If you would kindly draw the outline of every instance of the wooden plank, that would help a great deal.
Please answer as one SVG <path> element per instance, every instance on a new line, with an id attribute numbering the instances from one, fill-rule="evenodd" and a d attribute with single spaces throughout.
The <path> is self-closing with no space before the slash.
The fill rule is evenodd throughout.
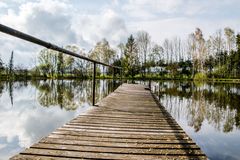
<path id="1" fill-rule="evenodd" d="M 115 91 L 101 101 L 98 105 L 99 106 L 92 109 L 83 115 L 80 115 L 56 130 L 49 135 L 16 156 L 12 157 L 12 159 L 61 159 L 65 160 L 72 159 L 205 159 L 207 158 L 201 150 L 182 129 L 166 110 L 156 102 L 156 99 L 152 95 L 149 90 L 145 90 L 143 85 L 124 84 Z"/>
<path id="2" fill-rule="evenodd" d="M 75 145 L 69 144 L 71 145 L 61 144 L 56 144 L 38 143 L 31 146 L 31 149 L 42 149 L 58 151 L 66 150 L 72 152 L 70 151 L 77 152 L 86 152 L 105 153 L 110 153 L 129 154 L 149 155 L 203 155 L 199 148 L 187 148 L 186 150 L 183 148 L 160 148 L 162 149 L 154 148 L 141 148 L 123 147 L 103 146 L 91 146 Z"/>
<path id="3" fill-rule="evenodd" d="M 144 123 L 146 124 L 140 123 L 134 123 L 118 122 L 104 121 L 98 122 L 100 121 L 75 121 L 73 120 L 70 122 L 66 124 L 78 124 L 82 125 L 87 124 L 106 125 L 123 126 L 130 126 L 134 127 L 134 126 L 138 127 L 142 126 L 143 127 L 172 127 L 173 129 L 177 127 L 179 128 L 179 125 L 176 123 Z"/>
<path id="4" fill-rule="evenodd" d="M 21 154 L 28 155 L 40 155 L 58 157 L 69 158 L 80 159 L 84 158 L 99 159 L 137 159 L 137 160 L 142 159 L 146 160 L 151 159 L 151 160 L 162 159 L 174 159 L 172 158 L 179 159 L 185 158 L 189 159 L 194 157 L 198 159 L 205 159 L 207 158 L 203 156 L 205 155 L 185 155 L 187 154 L 181 155 L 182 154 L 176 155 L 170 155 L 172 154 L 166 155 L 146 155 L 141 153 L 137 154 L 127 154 L 115 153 L 95 152 L 87 152 L 73 151 L 65 150 L 67 151 L 61 150 L 44 149 L 36 148 L 30 148 L 21 153 Z"/>
<path id="5" fill-rule="evenodd" d="M 171 139 L 167 138 L 157 139 L 150 139 L 128 138 L 110 137 L 104 137 L 100 135 L 92 136 L 88 135 L 84 135 L 78 136 L 74 135 L 60 134 L 53 133 L 48 136 L 50 138 L 68 139 L 73 140 L 71 141 L 80 140 L 91 141 L 106 142 L 110 142 L 127 143 L 136 143 L 153 144 L 167 144 L 165 143 L 172 144 L 176 144 L 174 143 L 183 144 L 196 144 L 190 139 Z"/>
<path id="6" fill-rule="evenodd" d="M 185 135 L 185 132 L 181 130 L 154 130 L 148 129 L 150 130 L 136 129 L 125 129 L 119 128 L 101 127 L 82 127 L 70 125 L 64 125 L 64 126 L 60 128 L 58 128 L 63 130 L 78 131 L 86 131 L 86 130 L 90 132 L 108 133 L 116 133 L 125 134 L 123 133 L 132 134 L 152 134 L 161 135 L 165 134 L 176 135 Z"/>
<path id="7" fill-rule="evenodd" d="M 109 137 L 122 138 L 126 138 L 137 139 L 135 138 L 141 139 L 145 138 L 146 139 L 189 139 L 189 138 L 186 134 L 172 133 L 161 133 L 157 134 L 153 133 L 146 133 L 142 134 L 136 133 L 119 132 L 120 131 L 114 132 L 106 132 L 102 131 L 102 132 L 97 131 L 85 130 L 81 130 L 67 129 L 63 129 L 61 128 L 56 131 L 52 132 L 54 133 L 65 134 L 69 135 L 82 136 L 86 135 L 91 136 L 95 136 L 97 135 L 103 137 Z"/>
<path id="8" fill-rule="evenodd" d="M 106 126 L 101 125 L 91 126 L 92 125 L 85 126 L 83 125 L 79 126 L 79 124 L 67 124 L 62 127 L 67 128 L 71 128 L 88 129 L 94 129 L 107 130 L 124 131 L 134 131 L 151 132 L 159 132 L 163 131 L 170 132 L 185 132 L 179 128 L 166 127 L 164 128 L 165 127 L 159 128 L 161 127 L 157 128 L 156 127 L 154 128 L 146 128 L 130 127 L 113 126 L 108 125 Z"/>
<path id="9" fill-rule="evenodd" d="M 49 137 L 41 140 L 40 143 L 57 144 L 75 145 L 90 146 L 95 146 L 108 147 L 125 148 L 123 147 L 130 148 L 142 148 L 148 149 L 150 148 L 159 149 L 182 148 L 186 148 L 199 149 L 199 148 L 196 144 L 192 143 L 188 143 L 182 144 L 178 142 L 172 143 L 168 141 L 166 141 L 166 143 L 153 144 L 149 143 L 137 143 L 129 142 L 121 143 L 110 141 L 99 141 L 81 140 L 77 140 L 67 139 L 53 138 L 49 138 Z"/>
<path id="10" fill-rule="evenodd" d="M 68 122 L 70 123 L 66 123 L 66 125 L 73 125 L 85 127 L 84 126 L 88 127 L 86 126 L 99 127 L 110 127 L 115 128 L 113 127 L 122 128 L 130 128 L 135 129 L 133 128 L 140 129 L 169 129 L 178 130 L 182 130 L 179 126 L 175 125 L 177 126 L 169 125 L 170 124 L 162 125 L 155 126 L 145 125 L 140 125 L 142 124 L 138 125 L 134 124 L 135 125 L 131 125 L 124 123 L 120 124 L 122 123 L 104 123 L 90 122 L 86 123 L 82 122 L 81 123 L 73 122 Z"/>

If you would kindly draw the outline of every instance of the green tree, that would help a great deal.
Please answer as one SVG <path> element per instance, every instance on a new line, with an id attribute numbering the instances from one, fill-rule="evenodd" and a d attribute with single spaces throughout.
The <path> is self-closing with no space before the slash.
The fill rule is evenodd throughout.
<path id="1" fill-rule="evenodd" d="M 41 50 L 38 56 L 39 67 L 43 75 L 44 74 L 46 77 L 47 75 L 53 77 L 57 70 L 57 66 L 58 52 L 50 49 L 45 49 Z"/>
<path id="2" fill-rule="evenodd" d="M 73 56 L 65 55 L 64 56 L 64 66 L 66 71 L 67 69 L 68 73 L 72 74 L 73 72 L 75 61 L 74 57 Z M 75 45 L 67 45 L 65 48 L 68 50 L 73 51 L 71 52 L 77 53 L 79 52 L 79 48 Z"/>
<path id="3" fill-rule="evenodd" d="M 63 53 L 59 52 L 58 54 L 57 63 L 57 71 L 58 75 L 62 74 L 61 75 L 63 78 L 64 70 L 64 66 Z"/>
<path id="4" fill-rule="evenodd" d="M 8 69 L 9 69 L 9 73 L 8 73 L 11 77 L 13 73 L 14 63 L 14 53 L 12 50 L 11 55 L 11 57 L 10 57 Z"/>
<path id="5" fill-rule="evenodd" d="M 90 53 L 90 58 L 97 60 L 101 62 L 107 63 L 108 64 L 113 63 L 114 59 L 116 55 L 115 49 L 114 51 L 110 46 L 109 43 L 106 39 L 101 40 L 103 41 L 97 42 L 97 43 L 93 50 Z"/>
<path id="6" fill-rule="evenodd" d="M 4 70 L 4 64 L 1 58 L 0 56 L 0 76 Z"/>
<path id="7" fill-rule="evenodd" d="M 237 52 L 240 53 L 240 34 L 237 34 L 236 39 Z"/>
<path id="8" fill-rule="evenodd" d="M 237 75 L 240 76 L 240 34 L 237 34 L 236 39 L 236 44 L 237 50 L 234 61 L 235 61 L 235 68 L 237 71 Z"/>
<path id="9" fill-rule="evenodd" d="M 133 77 L 135 73 L 136 67 L 137 63 L 138 65 L 139 60 L 137 55 L 138 51 L 136 43 L 134 38 L 131 34 L 130 37 L 129 37 L 127 42 L 126 45 L 124 53 L 124 62 L 123 60 L 125 74 L 128 76 L 131 74 L 132 76 Z"/>

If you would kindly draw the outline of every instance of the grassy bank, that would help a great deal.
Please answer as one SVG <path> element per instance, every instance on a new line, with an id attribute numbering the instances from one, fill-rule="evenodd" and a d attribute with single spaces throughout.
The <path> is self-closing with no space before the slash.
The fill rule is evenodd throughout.
<path id="1" fill-rule="evenodd" d="M 179 81 L 197 81 L 206 82 L 225 83 L 240 83 L 240 79 L 226 78 L 197 78 L 185 77 L 187 76 L 178 77 L 164 76 L 149 74 L 144 77 L 140 75 L 135 75 L 134 77 L 130 76 L 126 77 L 122 77 L 123 80 L 147 80 L 145 81 L 151 80 L 173 81 L 171 80 Z M 11 75 L 13 76 L 5 75 L 0 75 L 0 80 L 4 80 L 5 81 L 10 80 L 14 81 L 31 80 L 43 80 L 50 79 L 59 80 L 63 79 L 70 80 L 70 79 L 83 80 L 92 79 L 92 76 L 79 76 L 67 74 L 63 75 L 56 75 L 52 76 L 48 75 L 47 76 L 41 75 L 34 75 L 27 74 L 29 75 Z M 111 75 L 98 75 L 97 74 L 96 79 L 113 79 L 113 76 Z M 117 76 L 116 74 L 115 79 L 121 79 L 121 78 L 118 74 Z"/>

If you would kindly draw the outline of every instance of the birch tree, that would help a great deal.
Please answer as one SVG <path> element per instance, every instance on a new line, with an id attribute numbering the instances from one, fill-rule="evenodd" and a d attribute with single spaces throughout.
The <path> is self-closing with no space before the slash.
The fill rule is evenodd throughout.
<path id="1" fill-rule="evenodd" d="M 232 49 L 233 50 L 234 49 L 235 41 L 235 34 L 234 30 L 228 27 L 224 28 L 224 36 L 225 34 L 227 46 L 228 54 L 229 55 Z"/>
<path id="2" fill-rule="evenodd" d="M 147 55 L 149 52 L 150 48 L 151 38 L 148 32 L 144 31 L 139 31 L 137 34 L 136 40 L 137 44 L 138 52 L 139 53 L 138 56 L 141 61 L 143 65 L 144 76 L 146 73 L 146 69 Z"/>

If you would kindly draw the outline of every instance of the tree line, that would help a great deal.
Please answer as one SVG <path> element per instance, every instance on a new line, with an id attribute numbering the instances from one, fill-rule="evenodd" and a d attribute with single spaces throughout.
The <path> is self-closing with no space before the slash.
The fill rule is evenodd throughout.
<path id="1" fill-rule="evenodd" d="M 123 69 L 123 75 L 127 78 L 166 78 L 170 79 L 195 78 L 240 78 L 240 34 L 236 34 L 234 30 L 228 27 L 227 27 L 222 30 L 218 30 L 207 38 L 205 38 L 201 29 L 197 28 L 184 39 L 178 38 L 180 37 L 166 38 L 161 45 L 153 42 L 149 33 L 145 31 L 139 31 L 135 34 L 129 36 L 125 43 L 121 42 L 117 47 L 113 48 L 106 39 L 97 42 L 93 49 L 87 52 L 75 45 L 68 45 L 63 47 L 76 53 L 90 58 L 99 61 L 112 65 L 121 66 Z M 92 76 L 92 63 L 81 59 L 72 57 L 59 52 L 48 49 L 42 49 L 38 55 L 36 65 L 30 69 L 14 66 L 14 52 L 12 52 L 8 63 L 4 64 L 0 57 L 0 75 L 10 78 L 13 77 L 29 77 L 52 78 L 87 78 Z M 99 65 L 97 71 L 99 76 L 107 77 L 107 74 L 112 74 L 113 70 Z M 114 72 L 120 75 L 119 70 Z"/>
<path id="2" fill-rule="evenodd" d="M 228 27 L 223 30 L 218 30 L 212 35 L 205 39 L 202 31 L 199 27 L 185 39 L 177 37 L 170 39 L 165 39 L 162 45 L 151 42 L 151 37 L 146 31 L 139 31 L 134 38 L 131 34 L 126 44 L 120 44 L 119 47 L 121 51 L 121 60 L 126 76 L 138 76 L 142 77 L 146 76 L 150 77 L 169 78 L 234 78 L 240 78 L 240 34 L 235 34 L 234 30 Z"/>

